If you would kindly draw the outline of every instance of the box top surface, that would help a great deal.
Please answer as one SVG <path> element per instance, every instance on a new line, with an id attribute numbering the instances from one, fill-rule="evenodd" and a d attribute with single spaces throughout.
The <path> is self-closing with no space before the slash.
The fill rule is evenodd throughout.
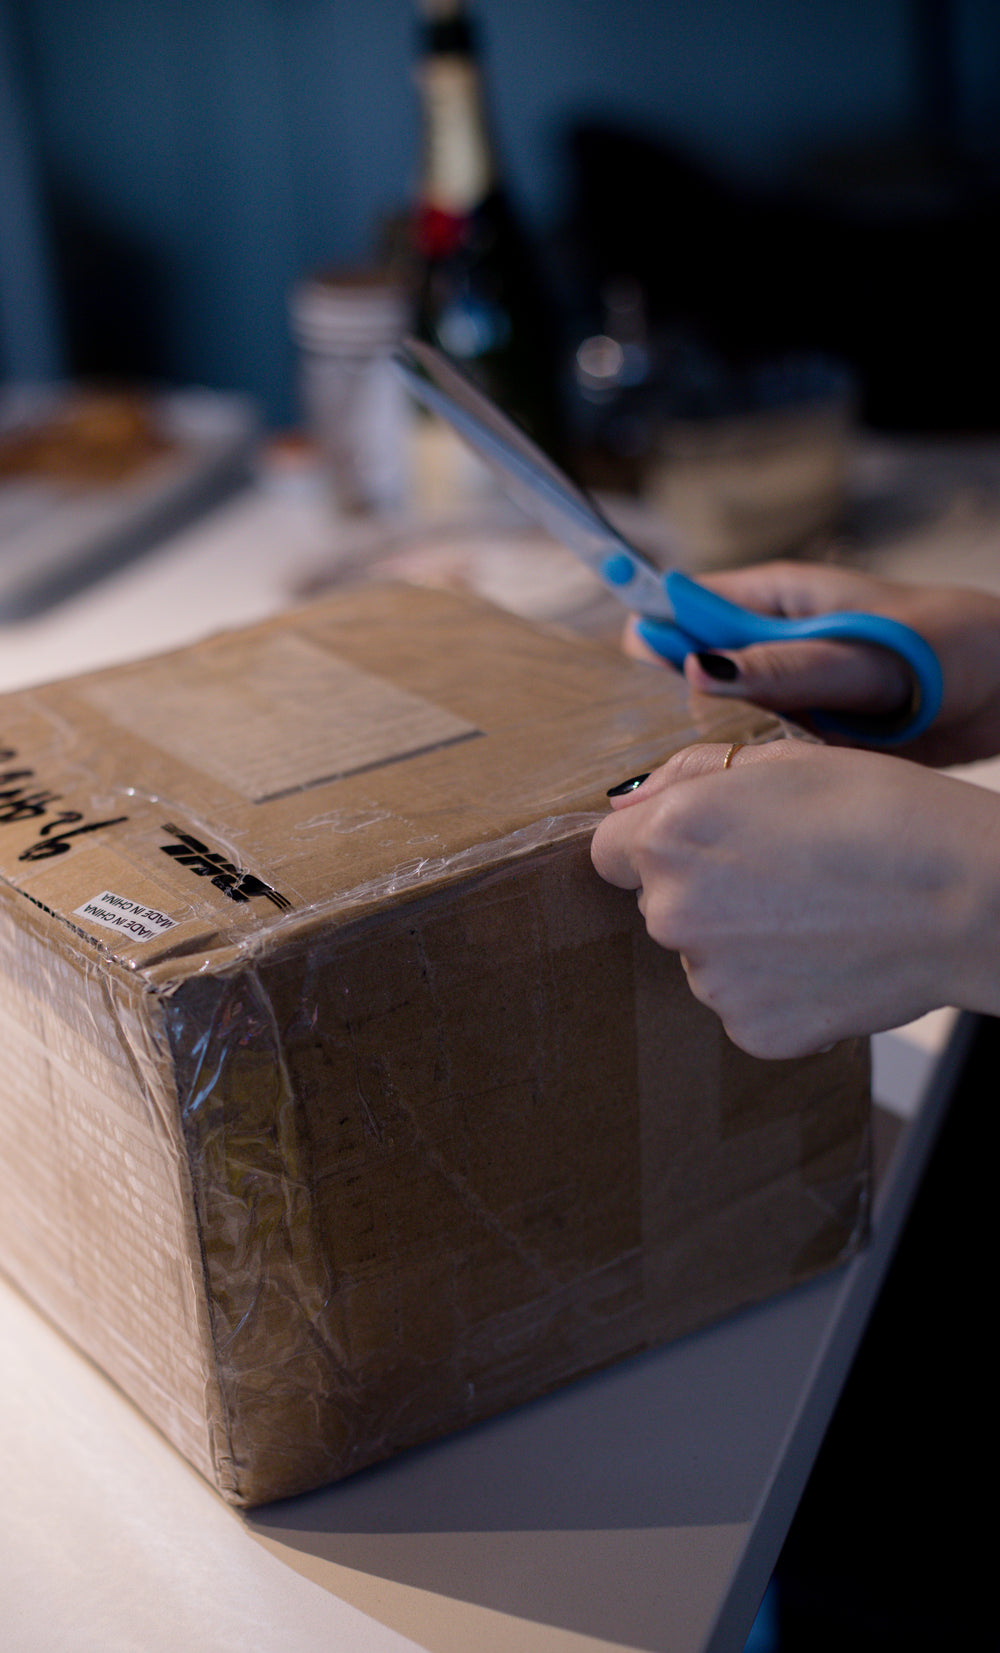
<path id="1" fill-rule="evenodd" d="M 247 949 L 276 945 L 315 924 L 347 921 L 589 829 L 610 785 L 651 767 L 691 740 L 768 737 L 775 721 L 741 704 L 691 697 L 675 675 L 621 658 L 611 649 L 533 626 L 465 595 L 372 585 L 175 652 L 0 697 L 0 879 L 54 917 L 67 944 L 99 950 L 160 983 L 231 961 Z"/>

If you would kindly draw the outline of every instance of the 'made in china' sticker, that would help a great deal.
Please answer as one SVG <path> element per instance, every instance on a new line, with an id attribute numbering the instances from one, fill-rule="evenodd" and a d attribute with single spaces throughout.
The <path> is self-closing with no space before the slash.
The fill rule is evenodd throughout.
<path id="1" fill-rule="evenodd" d="M 75 915 L 138 941 L 151 940 L 175 927 L 178 921 L 159 911 L 112 892 L 104 891 L 76 909 Z"/>

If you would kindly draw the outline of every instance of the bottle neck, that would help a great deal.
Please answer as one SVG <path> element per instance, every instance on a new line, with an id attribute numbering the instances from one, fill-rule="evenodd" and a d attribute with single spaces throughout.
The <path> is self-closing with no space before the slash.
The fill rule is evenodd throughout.
<path id="1" fill-rule="evenodd" d="M 460 12 L 426 21 L 421 34 L 422 46 L 417 72 L 423 111 L 423 163 L 420 196 L 423 210 L 459 217 L 468 216 L 490 192 L 497 178 L 493 152 L 485 111 L 482 85 L 469 20 Z"/>

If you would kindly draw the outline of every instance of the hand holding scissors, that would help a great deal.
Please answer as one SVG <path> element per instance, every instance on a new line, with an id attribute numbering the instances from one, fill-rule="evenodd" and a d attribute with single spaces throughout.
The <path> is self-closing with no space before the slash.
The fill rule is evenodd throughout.
<path id="1" fill-rule="evenodd" d="M 869 745 L 892 746 L 908 742 L 927 729 L 941 707 L 943 676 L 936 652 L 921 635 L 902 622 L 873 613 L 841 611 L 796 620 L 759 613 L 731 602 L 676 569 L 663 573 L 617 531 L 594 504 L 532 440 L 442 354 L 419 340 L 406 340 L 395 360 L 413 394 L 427 407 L 444 417 L 487 463 L 526 512 L 575 552 L 628 608 L 650 624 L 639 628 L 647 644 L 678 667 L 690 652 L 733 650 L 764 642 L 817 639 L 858 642 L 894 651 L 905 662 L 914 683 L 913 698 L 905 716 L 887 728 L 883 719 L 835 717 L 818 707 L 812 715 L 818 725 Z"/>

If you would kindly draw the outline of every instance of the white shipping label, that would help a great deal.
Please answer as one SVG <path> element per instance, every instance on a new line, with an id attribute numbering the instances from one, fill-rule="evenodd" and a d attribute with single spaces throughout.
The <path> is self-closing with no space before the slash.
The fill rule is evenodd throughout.
<path id="1" fill-rule="evenodd" d="M 139 941 L 151 940 L 175 927 L 178 922 L 162 912 L 110 891 L 104 891 L 76 909 L 74 915 L 87 919 L 103 928 L 110 929 Z"/>

